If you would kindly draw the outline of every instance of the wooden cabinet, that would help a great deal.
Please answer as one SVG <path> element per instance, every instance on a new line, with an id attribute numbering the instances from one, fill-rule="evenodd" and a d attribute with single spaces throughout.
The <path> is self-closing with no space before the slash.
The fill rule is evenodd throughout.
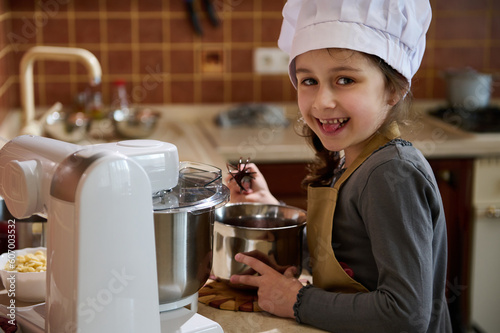
<path id="1" fill-rule="evenodd" d="M 430 159 L 429 161 L 434 171 L 442 197 L 447 223 L 448 245 L 448 263 L 447 298 L 453 325 L 454 332 L 465 332 L 470 322 L 470 274 L 472 231 L 472 185 L 473 159 Z M 307 192 L 301 188 L 301 182 L 307 173 L 307 163 L 279 163 L 265 164 L 261 163 L 258 167 L 266 178 L 270 190 L 278 199 L 290 205 L 306 209 Z"/>
<path id="2" fill-rule="evenodd" d="M 307 173 L 307 163 L 273 163 L 271 164 L 259 163 L 258 167 L 266 179 L 270 190 L 277 199 L 289 205 L 305 209 L 307 205 L 307 191 L 301 187 L 301 183 Z"/>
<path id="3" fill-rule="evenodd" d="M 442 198 L 447 224 L 448 246 L 448 266 L 447 289 L 447 299 L 453 326 L 453 332 L 466 332 L 470 324 L 470 292 L 471 286 L 470 279 L 473 223 L 472 218 L 473 214 L 472 203 L 473 159 L 430 159 L 429 162 L 435 174 Z"/>

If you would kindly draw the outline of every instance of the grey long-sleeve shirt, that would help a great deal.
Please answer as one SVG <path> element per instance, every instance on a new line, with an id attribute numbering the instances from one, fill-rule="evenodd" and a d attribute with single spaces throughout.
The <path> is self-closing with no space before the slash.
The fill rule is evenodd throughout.
<path id="1" fill-rule="evenodd" d="M 406 141 L 396 139 L 372 154 L 351 176 L 341 187 L 334 217 L 332 245 L 338 261 L 346 263 L 354 272 L 354 279 L 363 284 L 370 292 L 366 293 L 346 294 L 325 291 L 315 287 L 302 289 L 296 305 L 298 321 L 326 330 L 336 332 L 437 332 L 441 333 L 452 332 L 445 295 L 447 254 L 446 225 L 440 194 L 430 166 L 420 152 Z"/>

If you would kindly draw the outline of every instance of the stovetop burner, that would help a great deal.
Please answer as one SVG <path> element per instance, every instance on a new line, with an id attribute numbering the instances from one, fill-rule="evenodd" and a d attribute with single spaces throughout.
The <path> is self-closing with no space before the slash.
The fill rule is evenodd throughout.
<path id="1" fill-rule="evenodd" d="M 439 118 L 447 123 L 469 132 L 486 133 L 495 133 L 500 132 L 500 108 L 495 106 L 489 106 L 484 108 L 473 110 L 468 110 L 460 108 L 444 107 L 429 112 L 430 115 Z"/>

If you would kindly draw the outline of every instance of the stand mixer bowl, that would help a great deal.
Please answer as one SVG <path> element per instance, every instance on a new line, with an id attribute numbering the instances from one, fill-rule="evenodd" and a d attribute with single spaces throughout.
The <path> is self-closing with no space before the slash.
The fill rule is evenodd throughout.
<path id="1" fill-rule="evenodd" d="M 202 287 L 209 277 L 212 265 L 212 254 L 210 237 L 214 211 L 210 210 L 197 214 L 188 212 L 180 213 L 155 213 L 154 217 L 159 296 L 160 304 L 174 302 L 194 294 Z"/>
<path id="2" fill-rule="evenodd" d="M 215 209 L 224 205 L 229 199 L 229 190 L 222 184 L 221 170 L 212 166 L 191 162 L 182 162 L 180 168 L 179 183 L 174 189 L 160 193 L 153 198 L 156 253 L 160 310 L 168 309 L 168 305 L 189 297 L 196 293 L 207 281 L 212 267 L 212 233 L 215 214 Z"/>

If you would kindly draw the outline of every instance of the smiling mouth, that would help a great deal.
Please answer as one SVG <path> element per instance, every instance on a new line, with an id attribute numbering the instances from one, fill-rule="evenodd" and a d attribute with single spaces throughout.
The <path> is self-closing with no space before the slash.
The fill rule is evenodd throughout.
<path id="1" fill-rule="evenodd" d="M 350 119 L 349 117 L 343 117 L 345 118 L 325 119 L 318 119 L 322 126 L 325 131 L 330 132 L 335 131 L 343 127 Z"/>

